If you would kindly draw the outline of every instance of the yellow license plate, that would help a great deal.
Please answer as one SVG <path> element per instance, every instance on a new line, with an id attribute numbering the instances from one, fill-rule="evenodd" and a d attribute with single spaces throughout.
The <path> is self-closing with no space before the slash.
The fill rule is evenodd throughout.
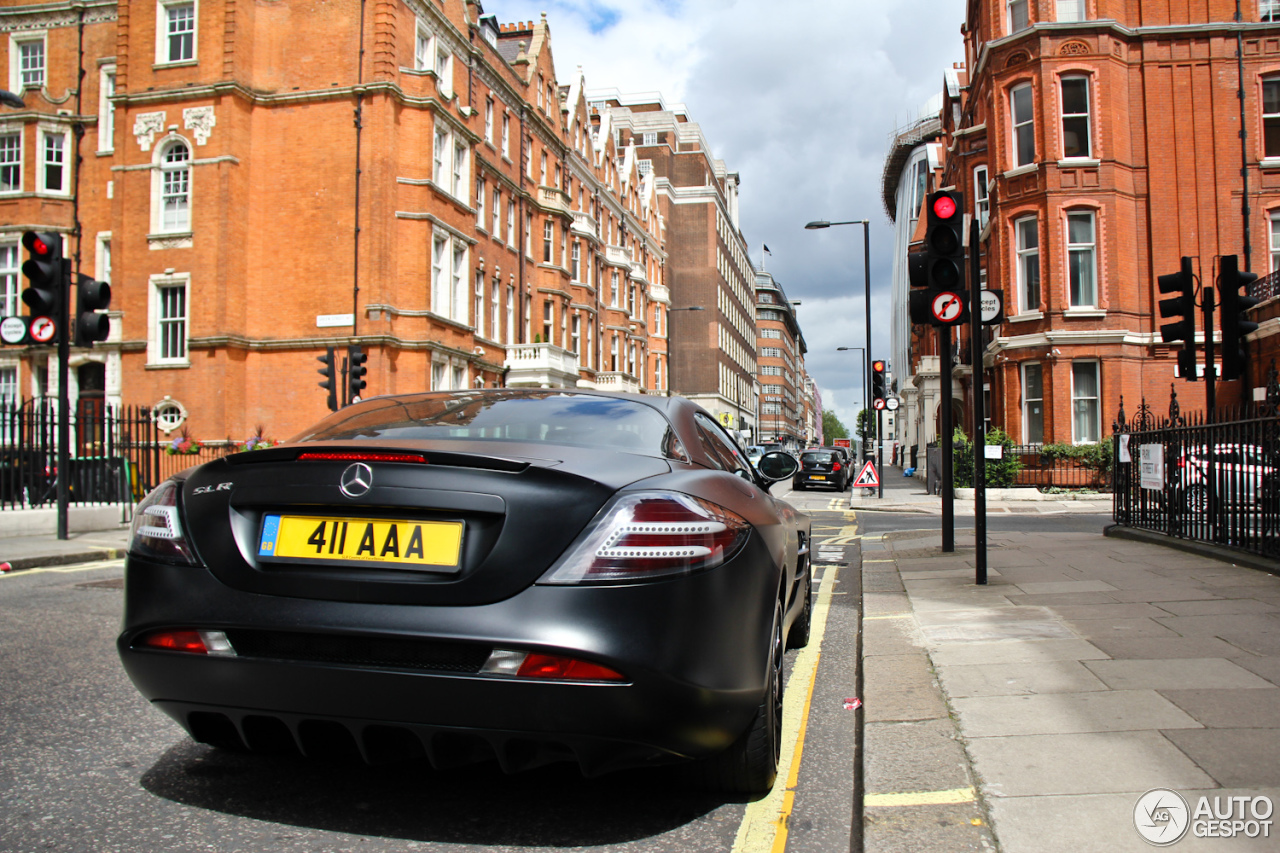
<path id="1" fill-rule="evenodd" d="M 269 514 L 264 517 L 257 556 L 264 561 L 300 561 L 333 564 L 375 564 L 381 567 L 419 569 L 450 572 L 459 569 L 463 524 L 459 522 L 414 521 L 388 519 L 315 517 Z"/>
<path id="2" fill-rule="evenodd" d="M 810 475 L 810 479 L 817 480 L 825 480 L 827 476 L 823 475 Z"/>

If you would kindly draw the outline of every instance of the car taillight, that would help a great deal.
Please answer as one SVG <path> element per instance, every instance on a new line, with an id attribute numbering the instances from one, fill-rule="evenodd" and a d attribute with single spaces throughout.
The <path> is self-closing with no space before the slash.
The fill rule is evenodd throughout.
<path id="1" fill-rule="evenodd" d="M 718 566 L 739 550 L 748 538 L 751 528 L 747 521 L 735 513 L 704 500 L 673 492 L 642 492 L 624 496 L 605 509 L 558 563 L 550 569 L 539 582 L 546 584 L 612 583 L 641 581 L 686 574 Z"/>
<path id="2" fill-rule="evenodd" d="M 833 472 L 837 472 L 843 469 L 839 462 L 834 462 L 832 468 Z"/>
<path id="3" fill-rule="evenodd" d="M 162 483 L 139 503 L 134 512 L 129 549 L 130 554 L 181 565 L 198 565 L 198 561 L 183 531 L 180 505 L 181 485 L 179 481 L 170 479 Z"/>

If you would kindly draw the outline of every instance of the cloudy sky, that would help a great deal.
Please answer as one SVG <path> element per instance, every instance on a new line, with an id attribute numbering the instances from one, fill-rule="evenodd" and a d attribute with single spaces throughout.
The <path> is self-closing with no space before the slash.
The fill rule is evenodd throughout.
<path id="1" fill-rule="evenodd" d="M 742 176 L 741 225 L 757 266 L 765 243 L 772 253 L 763 260 L 791 298 L 803 302 L 797 311 L 808 348 L 807 367 L 820 387 L 824 403 L 851 429 L 862 399 L 861 358 L 856 352 L 837 353 L 835 347 L 865 345 L 863 238 L 861 225 L 806 232 L 808 220 L 870 220 L 873 357 L 889 357 L 889 279 L 891 272 L 892 229 L 881 196 L 881 170 L 893 131 L 915 118 L 922 104 L 942 90 L 944 70 L 961 59 L 964 0 L 838 0 L 812 5 L 759 0 L 482 0 L 485 12 L 504 22 L 536 20 L 544 10 L 548 16 L 558 79 L 567 83 L 581 65 L 588 87 L 638 92 L 661 91 L 668 103 L 684 103 L 709 140 L 714 154 Z"/>

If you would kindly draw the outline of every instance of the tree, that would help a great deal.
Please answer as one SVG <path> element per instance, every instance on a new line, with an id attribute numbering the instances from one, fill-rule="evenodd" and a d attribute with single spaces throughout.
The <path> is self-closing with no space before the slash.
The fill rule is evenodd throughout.
<path id="1" fill-rule="evenodd" d="M 829 446 L 834 439 L 841 439 L 848 438 L 849 434 L 847 429 L 834 412 L 830 410 L 825 410 L 822 415 L 823 423 L 823 430 L 824 442 Z"/>

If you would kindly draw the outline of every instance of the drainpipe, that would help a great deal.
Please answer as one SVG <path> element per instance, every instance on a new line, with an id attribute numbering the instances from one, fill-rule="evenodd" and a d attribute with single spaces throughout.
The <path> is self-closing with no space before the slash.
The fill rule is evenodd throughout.
<path id="1" fill-rule="evenodd" d="M 361 162 L 363 90 L 363 64 L 365 52 L 365 23 L 367 0 L 361 0 L 358 58 L 356 101 L 354 113 L 354 124 L 356 132 L 355 149 L 354 219 L 353 240 L 353 312 L 352 337 L 356 337 L 358 333 L 359 255 L 360 224 Z"/>
<path id="2" fill-rule="evenodd" d="M 1244 270 L 1251 270 L 1251 246 L 1248 165 L 1248 157 L 1245 100 L 1243 52 L 1243 32 L 1238 26 L 1236 32 L 1237 59 L 1239 88 L 1238 95 L 1240 114 L 1241 169 L 1242 185 L 1242 205 L 1241 209 L 1243 233 Z M 1236 0 L 1236 7 L 1234 21 L 1239 25 L 1242 21 L 1240 0 Z"/>
<path id="3" fill-rule="evenodd" d="M 525 194 L 527 167 L 526 154 L 527 106 L 522 105 L 520 115 L 520 141 L 521 157 L 518 165 L 519 175 L 520 199 L 518 209 L 520 235 L 519 244 L 519 284 L 520 310 L 516 319 L 519 329 L 518 342 L 522 344 L 527 343 L 525 336 L 525 318 L 531 316 L 525 278 L 526 260 L 526 244 L 532 238 L 526 227 L 527 223 Z M 531 144 L 528 155 L 531 163 Z"/>

